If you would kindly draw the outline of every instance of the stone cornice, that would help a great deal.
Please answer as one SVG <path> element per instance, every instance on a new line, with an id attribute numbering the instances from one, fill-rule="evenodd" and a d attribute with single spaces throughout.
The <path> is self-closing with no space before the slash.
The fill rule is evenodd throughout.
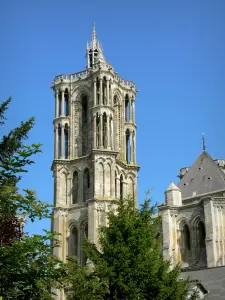
<path id="1" fill-rule="evenodd" d="M 117 156 L 118 154 L 118 152 L 113 150 L 101 149 L 92 149 L 92 155 L 96 155 L 96 154 L 100 155 L 104 155 Z"/>
<path id="2" fill-rule="evenodd" d="M 127 164 L 117 159 L 116 160 L 117 164 L 126 169 L 129 169 L 139 171 L 140 168 L 141 167 L 137 165 Z"/>

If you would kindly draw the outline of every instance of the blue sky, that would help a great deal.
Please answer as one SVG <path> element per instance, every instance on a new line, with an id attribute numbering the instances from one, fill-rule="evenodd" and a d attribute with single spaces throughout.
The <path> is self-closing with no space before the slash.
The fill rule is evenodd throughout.
<path id="1" fill-rule="evenodd" d="M 180 168 L 192 164 L 202 150 L 201 133 L 205 131 L 207 150 L 213 158 L 225 158 L 225 137 L 224 130 L 225 90 L 225 0 L 219 0 L 177 0 L 103 1 L 41 0 L 23 1 L 1 0 L 0 5 L 0 36 L 1 40 L 0 55 L 0 70 L 1 102 L 9 96 L 13 96 L 13 102 L 7 115 L 9 121 L 3 130 L 8 130 L 18 125 L 20 121 L 32 116 L 36 116 L 36 124 L 30 135 L 30 142 L 41 142 L 43 146 L 43 154 L 37 155 L 35 164 L 21 182 L 22 187 L 36 189 L 39 199 L 53 203 L 53 179 L 50 169 L 53 157 L 53 130 L 54 100 L 51 85 L 54 76 L 64 73 L 69 74 L 85 69 L 85 51 L 86 43 L 91 37 L 92 25 L 95 20 L 99 40 L 103 43 L 105 57 L 111 63 L 122 78 L 133 80 L 140 91 L 136 99 L 137 145 L 137 161 L 141 167 L 138 180 L 139 202 L 142 203 L 146 189 L 154 187 L 152 193 L 153 201 L 162 202 L 164 198 L 164 192 L 171 180 L 175 180 Z M 41 228 L 49 228 L 49 221 L 37 222 L 32 225 L 28 224 L 27 229 L 30 233 L 40 232 Z"/>

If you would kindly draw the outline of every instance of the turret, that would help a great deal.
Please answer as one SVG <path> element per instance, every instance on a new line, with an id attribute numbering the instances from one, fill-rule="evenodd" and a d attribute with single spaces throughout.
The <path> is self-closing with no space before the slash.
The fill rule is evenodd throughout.
<path id="1" fill-rule="evenodd" d="M 165 199 L 166 205 L 171 206 L 180 206 L 182 205 L 182 201 L 181 192 L 179 188 L 171 181 L 170 185 L 169 186 L 165 192 Z"/>

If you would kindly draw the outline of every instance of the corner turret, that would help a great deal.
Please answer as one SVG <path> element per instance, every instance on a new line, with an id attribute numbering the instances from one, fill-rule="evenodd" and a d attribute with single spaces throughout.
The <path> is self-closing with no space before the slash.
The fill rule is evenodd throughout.
<path id="1" fill-rule="evenodd" d="M 173 181 L 172 180 L 169 186 L 165 192 L 165 199 L 166 205 L 171 206 L 180 206 L 182 205 L 182 201 L 181 192 L 179 188 L 175 185 Z"/>

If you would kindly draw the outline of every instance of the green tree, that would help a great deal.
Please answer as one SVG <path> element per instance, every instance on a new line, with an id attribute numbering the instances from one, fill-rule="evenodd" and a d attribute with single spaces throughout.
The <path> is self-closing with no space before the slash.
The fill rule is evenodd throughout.
<path id="1" fill-rule="evenodd" d="M 108 217 L 109 223 L 108 227 L 101 227 L 100 232 L 100 239 L 101 251 L 98 250 L 94 244 L 87 241 L 85 243 L 85 251 L 88 258 L 93 264 L 93 272 L 88 272 L 88 267 L 80 267 L 70 263 L 70 281 L 71 289 L 69 295 L 69 300 L 105 299 L 103 300 L 119 299 L 146 300 L 150 299 L 161 300 L 165 299 L 170 300 L 179 300 L 186 299 L 189 285 L 188 280 L 184 281 L 179 281 L 180 267 L 170 268 L 170 262 L 163 259 L 162 256 L 160 228 L 161 221 L 160 217 L 155 214 L 156 207 L 150 207 L 150 201 L 146 199 L 144 203 L 139 210 L 135 208 L 133 199 L 124 199 L 117 202 L 117 210 L 109 212 Z"/>
<path id="2" fill-rule="evenodd" d="M 21 179 L 24 172 L 27 172 L 26 167 L 33 164 L 32 156 L 37 153 L 41 152 L 41 144 L 26 145 L 24 141 L 28 138 L 28 134 L 34 125 L 34 118 L 31 118 L 25 122 L 21 122 L 20 126 L 11 130 L 8 134 L 3 136 L 0 142 L 0 295 L 5 299 L 52 299 L 51 291 L 50 287 L 60 287 L 63 281 L 65 275 L 64 264 L 52 255 L 52 247 L 56 245 L 55 235 L 46 231 L 45 235 L 35 235 L 31 237 L 26 235 L 22 237 L 20 231 L 20 221 L 18 218 L 18 213 L 24 218 L 30 219 L 32 222 L 36 219 L 50 218 L 51 210 L 51 206 L 39 200 L 36 196 L 35 191 L 27 189 L 19 190 L 18 183 Z M 5 119 L 5 113 L 12 99 L 10 98 L 0 105 L 0 126 L 4 125 Z"/>

